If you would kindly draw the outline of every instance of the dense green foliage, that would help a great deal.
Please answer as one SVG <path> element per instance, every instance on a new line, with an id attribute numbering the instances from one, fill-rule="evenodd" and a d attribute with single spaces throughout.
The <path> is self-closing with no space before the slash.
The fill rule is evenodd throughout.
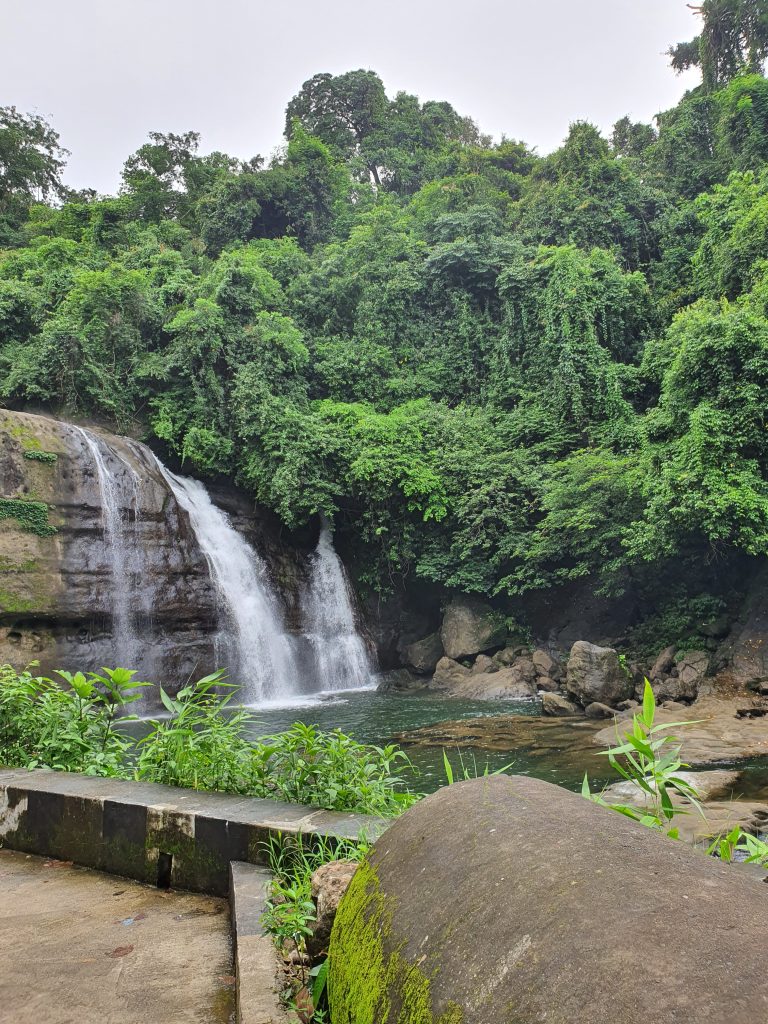
<path id="1" fill-rule="evenodd" d="M 0 260 L 0 401 L 17 408 L 33 403 L 137 431 L 195 474 L 230 476 L 292 528 L 322 512 L 353 552 L 360 580 L 381 591 L 414 579 L 504 599 L 591 577 L 604 592 L 642 591 L 663 577 L 689 580 L 669 601 L 702 597 L 701 566 L 768 553 L 768 448 L 764 424 L 768 393 L 768 85 L 761 73 L 768 43 L 766 0 L 703 0 L 701 37 L 673 51 L 674 67 L 702 66 L 703 82 L 651 125 L 619 121 L 609 142 L 589 123 L 575 123 L 560 149 L 543 158 L 509 138 L 495 144 L 447 103 L 425 102 L 403 92 L 390 99 L 373 71 L 314 76 L 287 105 L 286 146 L 271 163 L 198 153 L 197 134 L 157 135 L 127 160 L 118 197 L 71 196 L 59 207 L 30 201 L 35 187 L 58 191 L 56 135 L 8 110 L 0 124 L 0 200 L 10 203 Z"/>
<path id="2" fill-rule="evenodd" d="M 126 713 L 149 684 L 134 680 L 135 673 L 122 668 L 102 669 L 102 673 L 57 672 L 58 680 L 15 671 L 8 665 L 0 667 L 0 763 L 9 767 L 44 768 L 101 776 L 130 778 L 192 788 L 279 799 L 337 810 L 392 816 L 417 799 L 407 789 L 398 771 L 409 765 L 404 754 L 392 746 L 381 748 L 357 743 L 339 731 L 325 733 L 300 723 L 259 743 L 247 738 L 253 730 L 252 715 L 228 706 L 237 689 L 222 682 L 222 672 L 205 677 L 171 697 L 161 689 L 160 694 L 169 716 L 149 723 L 149 729 L 139 738 L 124 726 L 136 717 Z"/>

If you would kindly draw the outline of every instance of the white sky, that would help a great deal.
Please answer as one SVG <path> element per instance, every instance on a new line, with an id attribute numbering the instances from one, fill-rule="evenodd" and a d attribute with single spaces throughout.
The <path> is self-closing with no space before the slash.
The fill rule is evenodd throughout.
<path id="1" fill-rule="evenodd" d="M 698 79 L 694 72 L 681 79 L 667 66 L 666 47 L 698 33 L 697 19 L 682 0 L 464 0 L 389 0 L 371 4 L 358 0 L 270 0 L 76 0 L 0 0 L 0 103 L 48 117 L 71 154 L 66 177 L 68 185 L 115 192 L 123 160 L 145 140 L 148 131 L 201 131 L 201 153 L 217 149 L 239 157 L 268 154 L 281 142 L 285 106 L 306 79 L 319 72 L 337 73 L 361 67 L 379 72 L 390 95 L 402 89 L 426 99 L 449 100 L 459 112 L 473 117 L 484 132 L 522 139 L 544 154 L 559 145 L 573 119 L 589 119 L 606 131 L 625 113 L 641 121 L 672 105 Z"/>

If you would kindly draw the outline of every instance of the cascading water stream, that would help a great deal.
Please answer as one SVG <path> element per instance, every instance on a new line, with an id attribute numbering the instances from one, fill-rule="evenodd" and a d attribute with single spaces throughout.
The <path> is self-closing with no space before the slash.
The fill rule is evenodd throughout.
<path id="1" fill-rule="evenodd" d="M 215 638 L 216 667 L 226 668 L 230 679 L 241 687 L 243 702 L 254 705 L 371 686 L 374 668 L 368 649 L 356 626 L 353 596 L 327 524 L 323 524 L 316 549 L 310 557 L 308 579 L 300 597 L 301 635 L 290 635 L 286 629 L 281 602 L 270 579 L 266 563 L 232 525 L 226 513 L 215 506 L 202 482 L 171 473 L 148 448 L 126 438 L 119 443 L 127 449 L 128 457 L 96 433 L 78 426 L 71 426 L 93 462 L 99 490 L 102 534 L 107 561 L 109 592 L 105 601 L 113 624 L 109 663 L 135 669 L 145 678 L 154 679 L 154 616 L 161 592 L 141 579 L 152 578 L 151 551 L 145 549 L 150 533 L 141 534 L 142 474 L 147 474 L 147 482 L 161 477 L 179 507 L 188 517 L 198 550 L 204 555 L 215 596 L 218 626 Z"/>
<path id="2" fill-rule="evenodd" d="M 112 582 L 110 598 L 114 652 L 113 664 L 125 667 L 138 666 L 140 657 L 140 642 L 136 632 L 137 599 L 141 573 L 141 553 L 135 531 L 140 511 L 141 480 L 133 467 L 113 451 L 101 438 L 82 427 L 73 426 L 73 430 L 82 438 L 93 460 L 97 473 L 101 502 L 101 519 L 102 531 L 109 560 L 109 569 Z"/>
<path id="3" fill-rule="evenodd" d="M 289 696 L 297 692 L 299 674 L 290 639 L 285 631 L 280 610 L 264 562 L 233 527 L 224 512 L 213 504 L 204 485 L 199 481 L 174 475 L 156 459 L 159 468 L 180 505 L 188 514 L 199 545 L 208 563 L 212 582 L 215 586 L 220 617 L 216 654 L 220 665 L 228 668 L 231 679 L 242 687 L 242 698 L 245 703 L 253 704 Z"/>
<path id="4" fill-rule="evenodd" d="M 356 626 L 352 596 L 343 565 L 334 548 L 331 529 L 323 522 L 317 547 L 312 557 L 310 580 L 303 598 L 305 637 L 309 642 L 312 652 L 314 688 L 321 691 L 338 691 L 373 686 L 374 667 L 367 647 Z"/>

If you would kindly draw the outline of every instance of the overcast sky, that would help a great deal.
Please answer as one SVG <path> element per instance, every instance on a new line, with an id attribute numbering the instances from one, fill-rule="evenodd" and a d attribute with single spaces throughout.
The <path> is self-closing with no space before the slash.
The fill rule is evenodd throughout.
<path id="1" fill-rule="evenodd" d="M 674 103 L 697 76 L 680 79 L 668 66 L 665 48 L 697 33 L 697 20 L 683 0 L 388 0 L 376 4 L 353 0 L 217 0 L 0 0 L 0 103 L 46 116 L 60 134 L 62 143 L 71 153 L 65 180 L 72 186 L 115 192 L 123 159 L 143 142 L 148 131 L 201 131 L 201 151 L 221 150 L 243 158 L 269 154 L 281 142 L 285 104 L 312 74 L 370 67 L 380 74 L 390 95 L 405 89 L 423 99 L 449 100 L 460 113 L 472 116 L 484 132 L 521 139 L 544 153 L 559 145 L 573 119 L 590 119 L 606 131 L 623 114 L 645 120 Z"/>

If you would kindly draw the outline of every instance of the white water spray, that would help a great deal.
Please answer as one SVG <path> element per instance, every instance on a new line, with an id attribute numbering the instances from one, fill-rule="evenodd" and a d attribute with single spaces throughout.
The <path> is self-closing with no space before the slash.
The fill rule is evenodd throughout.
<path id="1" fill-rule="evenodd" d="M 233 527 L 225 513 L 213 504 L 204 485 L 199 481 L 177 476 L 166 469 L 158 460 L 158 465 L 179 504 L 188 514 L 199 545 L 207 561 L 216 593 L 220 616 L 217 656 L 222 667 L 227 667 L 232 680 L 242 687 L 243 702 L 253 704 L 294 694 L 298 690 L 299 676 L 292 649 L 264 562 Z"/>
<path id="2" fill-rule="evenodd" d="M 305 636 L 311 646 L 315 689 L 323 691 L 336 691 L 373 686 L 373 664 L 365 643 L 357 629 L 353 607 L 352 595 L 343 565 L 334 548 L 330 529 L 325 522 L 321 529 L 318 545 L 312 557 L 311 573 L 303 604 L 304 608 Z"/>

